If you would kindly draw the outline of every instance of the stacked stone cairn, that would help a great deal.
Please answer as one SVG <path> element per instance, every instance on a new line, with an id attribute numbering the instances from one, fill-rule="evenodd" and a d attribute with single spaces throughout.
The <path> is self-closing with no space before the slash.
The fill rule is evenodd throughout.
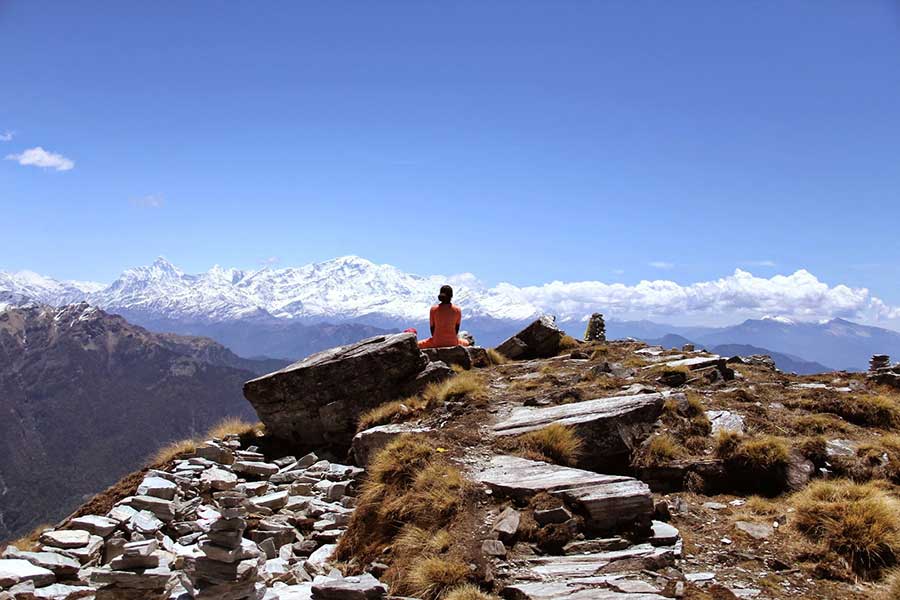
<path id="1" fill-rule="evenodd" d="M 600 313 L 593 313 L 589 320 L 585 334 L 584 340 L 587 342 L 606 342 L 606 334 L 604 316 Z"/>
<path id="2" fill-rule="evenodd" d="M 870 364 L 869 369 L 870 372 L 875 372 L 881 369 L 886 368 L 890 366 L 890 356 L 882 354 L 880 355 L 873 355 L 870 360 Z"/>
<path id="3" fill-rule="evenodd" d="M 220 516 L 211 523 L 208 531 L 200 540 L 198 546 L 202 556 L 188 559 L 186 569 L 194 599 L 207 599 L 240 600 L 262 597 L 265 589 L 257 590 L 260 569 L 265 567 L 264 557 L 254 542 L 243 538 L 243 533 L 246 528 L 247 504 L 246 492 L 239 491 L 222 491 L 214 494 Z"/>
<path id="4" fill-rule="evenodd" d="M 870 361 L 870 369 L 867 377 L 868 381 L 877 385 L 885 385 L 894 387 L 900 389 L 900 364 L 891 364 L 889 355 L 873 355 Z"/>

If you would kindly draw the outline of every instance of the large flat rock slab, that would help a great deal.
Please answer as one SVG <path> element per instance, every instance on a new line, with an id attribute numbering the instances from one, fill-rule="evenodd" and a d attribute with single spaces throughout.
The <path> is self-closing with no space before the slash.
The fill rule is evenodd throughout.
<path id="1" fill-rule="evenodd" d="M 653 593 L 624 593 L 601 587 L 602 583 L 597 585 L 589 585 L 584 583 L 560 581 L 553 581 L 549 582 L 524 582 L 511 584 L 503 589 L 502 596 L 508 600 L 667 600 L 664 596 Z"/>
<path id="2" fill-rule="evenodd" d="M 280 370 L 246 382 L 243 391 L 269 432 L 275 437 L 304 446 L 335 444 L 348 447 L 355 431 L 355 423 L 359 413 L 402 396 L 429 362 L 418 348 L 415 334 L 404 333 L 370 338 L 360 342 L 320 352 Z"/>
<path id="3" fill-rule="evenodd" d="M 498 494 L 524 500 L 540 492 L 546 492 L 559 497 L 584 513 L 587 528 L 594 531 L 603 532 L 622 528 L 649 529 L 653 514 L 653 504 L 649 487 L 642 482 L 630 477 L 618 475 L 605 475 L 583 470 L 559 466 L 512 456 L 494 456 L 486 468 L 471 475 L 473 479 L 486 485 Z"/>
<path id="4" fill-rule="evenodd" d="M 549 407 L 520 407 L 515 409 L 509 417 L 493 426 L 494 434 L 500 436 L 518 435 L 543 428 L 554 423 L 573 427 L 584 443 L 584 451 L 578 465 L 586 468 L 603 470 L 608 467 L 621 466 L 635 448 L 651 433 L 654 422 L 659 418 L 668 395 L 664 393 L 652 393 L 598 399 Z"/>

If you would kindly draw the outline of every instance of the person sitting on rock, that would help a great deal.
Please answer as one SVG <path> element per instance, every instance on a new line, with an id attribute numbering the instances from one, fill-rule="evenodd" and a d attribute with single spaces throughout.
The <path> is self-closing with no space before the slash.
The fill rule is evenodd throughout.
<path id="1" fill-rule="evenodd" d="M 438 296 L 440 303 L 430 308 L 430 329 L 432 337 L 418 342 L 419 348 L 432 348 L 462 346 L 470 346 L 469 342 L 458 335 L 461 323 L 461 309 L 451 303 L 453 292 L 452 287 L 448 285 L 443 285 Z"/>

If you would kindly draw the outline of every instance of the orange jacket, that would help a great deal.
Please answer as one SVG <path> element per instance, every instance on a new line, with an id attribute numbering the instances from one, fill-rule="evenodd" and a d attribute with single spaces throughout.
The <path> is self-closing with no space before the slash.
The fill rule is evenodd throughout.
<path id="1" fill-rule="evenodd" d="M 433 306 L 430 310 L 430 324 L 432 331 L 432 341 L 435 346 L 454 346 L 458 345 L 458 330 L 461 323 L 461 309 L 454 305 L 448 303 Z"/>

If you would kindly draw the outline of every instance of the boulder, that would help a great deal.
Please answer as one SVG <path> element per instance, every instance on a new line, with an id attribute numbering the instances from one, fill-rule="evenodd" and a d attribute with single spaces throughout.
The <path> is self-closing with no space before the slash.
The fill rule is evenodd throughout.
<path id="1" fill-rule="evenodd" d="M 472 367 L 472 360 L 467 348 L 463 346 L 454 346 L 450 347 L 434 348 L 424 349 L 423 352 L 433 363 L 439 361 L 449 365 L 457 365 L 467 370 Z"/>
<path id="2" fill-rule="evenodd" d="M 583 470 L 559 466 L 512 456 L 501 455 L 494 457 L 484 469 L 471 475 L 473 479 L 486 485 L 495 493 L 523 501 L 541 492 L 546 492 L 561 498 L 569 505 L 579 507 L 586 517 L 585 526 L 592 531 L 606 531 L 623 527 L 628 529 L 649 531 L 654 509 L 650 489 L 642 482 L 627 476 L 605 475 Z"/>
<path id="3" fill-rule="evenodd" d="M 412 396 L 421 393 L 429 384 L 442 382 L 455 374 L 452 368 L 442 361 L 436 361 L 434 362 L 429 362 L 423 370 L 416 375 L 415 379 L 410 382 L 401 388 L 399 396 Z"/>
<path id="4" fill-rule="evenodd" d="M 560 345 L 564 332 L 557 327 L 554 317 L 545 314 L 518 333 L 497 346 L 496 350 L 510 359 L 522 359 L 545 358 L 556 355 L 560 349 Z"/>
<path id="5" fill-rule="evenodd" d="M 398 398 L 429 362 L 418 348 L 415 334 L 403 333 L 376 337 L 317 353 L 283 369 L 246 382 L 243 388 L 244 393 L 273 437 L 292 442 L 301 446 L 316 446 L 332 444 L 348 446 L 355 432 L 355 423 L 359 414 L 382 403 Z"/>
<path id="6" fill-rule="evenodd" d="M 406 424 L 386 424 L 361 431 L 354 436 L 351 445 L 351 452 L 355 465 L 365 467 L 374 455 L 394 438 L 407 433 L 429 433 L 431 428 L 417 427 Z"/>
<path id="7" fill-rule="evenodd" d="M 660 415 L 667 395 L 660 393 L 605 398 L 547 407 L 520 407 L 515 409 L 508 418 L 494 425 L 493 430 L 496 436 L 517 435 L 540 429 L 552 424 L 571 426 L 583 441 L 584 447 L 578 466 L 593 469 L 618 466 L 649 434 Z M 672 398 L 680 398 L 682 394 L 672 394 Z"/>

